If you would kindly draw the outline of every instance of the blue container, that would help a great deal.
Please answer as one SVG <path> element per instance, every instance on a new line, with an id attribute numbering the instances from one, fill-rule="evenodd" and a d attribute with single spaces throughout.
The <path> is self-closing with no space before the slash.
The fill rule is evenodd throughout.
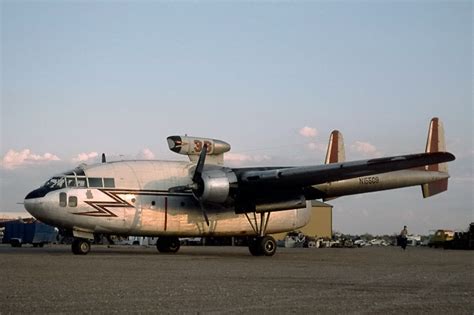
<path id="1" fill-rule="evenodd" d="M 38 246 L 42 247 L 45 243 L 50 243 L 56 240 L 57 234 L 57 230 L 53 227 L 37 221 L 30 223 L 25 223 L 20 220 L 5 223 L 4 236 L 2 242 L 5 243 L 9 243 L 15 247 L 19 247 L 23 244 L 33 244 L 35 247 Z"/>

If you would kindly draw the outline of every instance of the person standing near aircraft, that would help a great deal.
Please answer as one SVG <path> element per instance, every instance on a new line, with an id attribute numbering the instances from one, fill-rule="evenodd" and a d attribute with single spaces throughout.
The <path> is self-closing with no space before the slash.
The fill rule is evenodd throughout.
<path id="1" fill-rule="evenodd" d="M 401 246 L 403 250 L 405 250 L 407 245 L 407 234 L 408 236 L 407 226 L 404 226 L 400 233 L 400 246 Z"/>

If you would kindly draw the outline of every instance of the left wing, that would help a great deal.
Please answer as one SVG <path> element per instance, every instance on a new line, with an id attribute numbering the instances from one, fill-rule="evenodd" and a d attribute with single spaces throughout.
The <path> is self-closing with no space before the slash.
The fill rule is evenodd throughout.
<path id="1" fill-rule="evenodd" d="M 452 161 L 455 159 L 453 154 L 446 152 L 437 152 L 433 153 L 423 153 L 380 158 L 339 163 L 328 164 L 313 166 L 268 169 L 264 170 L 252 169 L 246 169 L 241 171 L 234 169 L 239 180 L 239 184 L 256 188 L 285 187 L 301 187 L 315 185 L 328 182 L 395 171 Z"/>

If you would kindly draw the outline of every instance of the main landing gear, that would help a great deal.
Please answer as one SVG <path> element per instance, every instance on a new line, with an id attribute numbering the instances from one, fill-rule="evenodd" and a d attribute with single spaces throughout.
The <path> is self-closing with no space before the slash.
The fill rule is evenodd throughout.
<path id="1" fill-rule="evenodd" d="M 72 252 L 76 255 L 84 255 L 88 254 L 91 248 L 90 241 L 86 239 L 78 238 L 74 238 L 72 245 Z"/>
<path id="2" fill-rule="evenodd" d="M 175 253 L 179 250 L 180 246 L 180 242 L 178 237 L 159 237 L 156 244 L 158 251 L 162 253 Z"/>
<path id="3" fill-rule="evenodd" d="M 260 220 L 257 220 L 257 214 L 253 212 L 253 217 L 246 213 L 246 216 L 252 228 L 255 232 L 257 236 L 253 237 L 249 237 L 248 242 L 249 249 L 250 253 L 254 256 L 272 256 L 275 254 L 277 246 L 274 238 L 270 236 L 265 235 L 270 217 L 270 212 L 264 212 L 260 214 Z"/>
<path id="4" fill-rule="evenodd" d="M 273 237 L 266 235 L 268 236 L 261 237 L 257 237 L 249 238 L 248 243 L 249 241 L 249 249 L 250 253 L 254 256 L 272 256 L 275 254 L 277 246 L 276 243 L 275 239 Z"/>

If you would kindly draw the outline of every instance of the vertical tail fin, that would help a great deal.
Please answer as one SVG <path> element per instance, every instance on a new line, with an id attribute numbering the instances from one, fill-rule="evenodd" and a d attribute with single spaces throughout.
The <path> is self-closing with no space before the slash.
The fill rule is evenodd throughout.
<path id="1" fill-rule="evenodd" d="M 345 153 L 343 137 L 341 133 L 337 130 L 333 130 L 331 134 L 329 140 L 325 162 L 325 164 L 337 163 L 346 161 L 345 160 Z"/>
<path id="2" fill-rule="evenodd" d="M 345 161 L 345 151 L 343 138 L 342 133 L 337 130 L 333 130 L 330 136 L 325 160 L 325 164 L 339 163 Z M 332 200 L 338 197 L 333 197 L 331 198 L 323 198 L 324 201 Z"/>
<path id="3" fill-rule="evenodd" d="M 432 118 L 430 123 L 428 135 L 425 152 L 446 152 L 446 147 L 444 133 L 444 128 L 442 122 L 436 117 Z M 423 197 L 426 198 L 437 194 L 447 190 L 448 188 L 448 178 L 421 185 L 422 187 Z M 444 173 L 448 173 L 447 163 L 442 163 L 438 164 L 428 165 L 424 167 L 428 171 L 435 171 Z"/>

